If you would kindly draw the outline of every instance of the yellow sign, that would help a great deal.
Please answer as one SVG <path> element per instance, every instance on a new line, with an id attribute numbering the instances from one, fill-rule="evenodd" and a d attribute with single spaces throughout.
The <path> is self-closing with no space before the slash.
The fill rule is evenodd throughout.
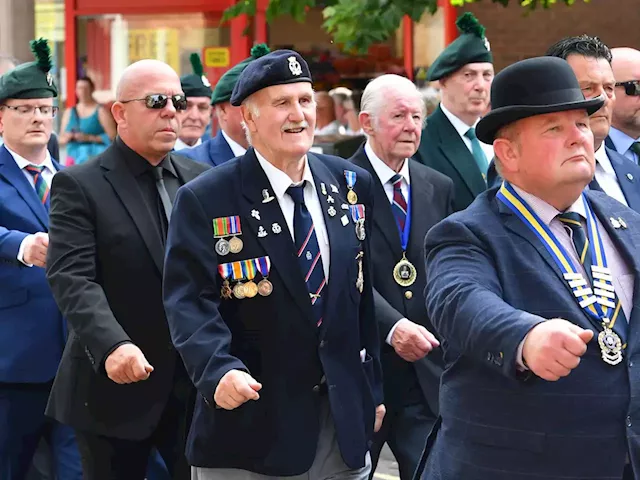
<path id="1" fill-rule="evenodd" d="M 205 65 L 207 67 L 228 67 L 230 64 L 230 52 L 229 48 L 225 47 L 208 47 L 204 49 Z"/>
<path id="2" fill-rule="evenodd" d="M 36 38 L 46 38 L 51 42 L 65 42 L 64 15 L 64 4 L 36 3 L 34 7 L 35 15 L 35 34 Z"/>
<path id="3" fill-rule="evenodd" d="M 144 59 L 156 59 L 169 64 L 175 71 L 180 72 L 179 42 L 178 29 L 133 29 L 129 31 L 129 62 L 132 63 Z"/>

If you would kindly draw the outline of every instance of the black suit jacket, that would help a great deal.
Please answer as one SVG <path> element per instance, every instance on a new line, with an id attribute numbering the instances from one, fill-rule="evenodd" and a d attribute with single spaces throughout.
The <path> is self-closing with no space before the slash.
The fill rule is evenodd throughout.
<path id="1" fill-rule="evenodd" d="M 379 328 L 382 346 L 381 350 L 384 384 L 385 402 L 391 408 L 402 407 L 408 386 L 415 384 L 416 374 L 423 393 L 435 418 L 438 413 L 438 394 L 440 378 L 443 367 L 441 349 L 436 349 L 424 358 L 414 363 L 405 362 L 385 341 L 392 327 L 403 317 L 423 326 L 436 335 L 435 330 L 427 316 L 423 294 L 426 282 L 424 259 L 424 241 L 427 230 L 453 212 L 453 182 L 444 175 L 413 160 L 409 160 L 409 171 L 411 182 L 411 228 L 406 255 L 408 260 L 416 267 L 418 274 L 416 282 L 408 288 L 400 287 L 393 278 L 393 268 L 402 256 L 401 243 L 397 225 L 385 190 L 362 146 L 350 160 L 367 171 L 373 176 L 373 189 L 376 212 L 373 221 L 371 244 L 374 252 L 372 267 L 376 318 Z"/>
<path id="2" fill-rule="evenodd" d="M 82 164 L 59 172 L 54 178 L 52 185 L 47 277 L 57 303 L 70 325 L 70 334 L 52 390 L 47 410 L 48 415 L 77 429 L 108 436 L 135 440 L 149 437 L 157 424 L 172 386 L 177 355 L 172 345 L 163 306 L 161 285 L 164 255 L 163 241 L 148 209 L 134 177 L 124 159 L 124 148 L 115 141 L 104 153 Z M 148 380 L 128 385 L 118 385 L 108 378 L 104 369 L 104 360 L 117 344 L 131 341 L 140 348 L 154 369 Z M 192 180 L 209 167 L 176 155 L 168 154 L 182 183 Z"/>

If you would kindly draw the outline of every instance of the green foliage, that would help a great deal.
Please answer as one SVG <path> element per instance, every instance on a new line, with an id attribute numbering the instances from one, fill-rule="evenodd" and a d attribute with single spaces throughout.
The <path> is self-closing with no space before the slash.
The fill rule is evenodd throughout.
<path id="1" fill-rule="evenodd" d="M 37 40 L 32 40 L 30 43 L 31 50 L 35 57 L 38 66 L 42 71 L 47 72 L 51 71 L 52 65 L 51 52 L 47 39 L 41 38 Z"/>
<path id="2" fill-rule="evenodd" d="M 408 15 L 415 21 L 419 21 L 425 11 L 434 14 L 438 8 L 438 0 L 329 0 L 322 3 L 326 6 L 323 11 L 324 20 L 323 27 L 333 38 L 336 43 L 341 44 L 346 51 L 357 53 L 366 53 L 370 45 L 385 41 L 400 27 L 404 15 Z M 304 21 L 307 9 L 316 6 L 316 0 L 270 0 L 266 12 L 266 17 L 268 24 L 280 16 L 289 16 L 300 22 Z M 577 0 L 510 0 L 491 0 L 492 2 L 506 6 L 510 3 L 516 3 L 528 11 L 540 8 L 549 8 L 557 4 L 573 5 Z M 240 0 L 226 10 L 222 18 L 223 22 L 244 14 L 251 16 L 256 14 L 256 0 Z M 481 0 L 449 0 L 452 6 L 459 7 Z M 581 0 L 586 3 L 591 0 Z"/>

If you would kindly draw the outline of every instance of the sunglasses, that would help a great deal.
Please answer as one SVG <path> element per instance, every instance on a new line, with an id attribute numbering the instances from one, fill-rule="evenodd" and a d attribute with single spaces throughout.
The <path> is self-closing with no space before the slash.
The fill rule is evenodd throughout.
<path id="1" fill-rule="evenodd" d="M 181 94 L 170 96 L 163 94 L 151 94 L 143 98 L 133 99 L 119 102 L 124 104 L 136 101 L 140 101 L 144 102 L 146 107 L 150 109 L 161 109 L 165 108 L 170 98 L 174 107 L 178 111 L 183 111 L 187 109 L 187 99 L 185 95 Z"/>
<path id="2" fill-rule="evenodd" d="M 633 81 L 619 82 L 614 85 L 619 86 L 625 87 L 624 88 L 626 95 L 631 96 L 640 96 L 640 80 L 631 80 Z"/>

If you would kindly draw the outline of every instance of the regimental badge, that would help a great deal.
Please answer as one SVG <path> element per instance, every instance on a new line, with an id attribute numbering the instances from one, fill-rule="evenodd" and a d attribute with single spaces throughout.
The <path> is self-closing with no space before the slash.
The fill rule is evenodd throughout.
<path id="1" fill-rule="evenodd" d="M 262 193 L 263 198 L 262 203 L 268 203 L 274 200 L 275 198 L 276 197 L 271 196 L 268 190 L 269 189 L 264 189 L 263 188 Z"/>
<path id="2" fill-rule="evenodd" d="M 332 217 L 336 215 L 337 212 L 333 206 L 332 207 L 331 205 L 327 211 L 329 215 L 330 216 Z"/>
<path id="3" fill-rule="evenodd" d="M 281 227 L 278 223 L 273 223 L 272 226 L 272 232 L 275 234 L 279 234 L 282 232 L 282 228 Z"/>
<path id="4" fill-rule="evenodd" d="M 620 217 L 618 217 L 618 221 L 622 229 L 627 229 L 627 225 L 625 221 Z"/>
<path id="5" fill-rule="evenodd" d="M 614 229 L 618 229 L 622 227 L 621 226 L 620 222 L 616 219 L 612 217 L 610 217 L 610 222 Z"/>
<path id="6" fill-rule="evenodd" d="M 293 76 L 298 76 L 302 74 L 302 68 L 300 64 L 297 60 L 295 56 L 292 56 L 288 57 L 289 67 L 289 68 Z"/>
<path id="7" fill-rule="evenodd" d="M 263 226 L 259 226 L 258 232 L 257 235 L 259 238 L 263 238 L 267 236 L 267 233 Z"/>
<path id="8" fill-rule="evenodd" d="M 251 216 L 257 220 L 259 221 L 261 220 L 260 213 L 259 211 L 254 209 L 254 210 L 251 211 Z"/>
<path id="9" fill-rule="evenodd" d="M 201 78 L 201 80 L 204 86 L 207 87 L 211 87 L 211 85 L 209 81 L 205 75 L 202 75 Z"/>
<path id="10" fill-rule="evenodd" d="M 483 40 L 484 45 L 487 50 L 487 51 L 491 51 L 491 48 L 490 43 L 486 37 L 484 37 Z"/>
<path id="11" fill-rule="evenodd" d="M 53 77 L 50 72 L 47 72 L 46 77 L 47 84 L 51 87 L 53 84 Z"/>

